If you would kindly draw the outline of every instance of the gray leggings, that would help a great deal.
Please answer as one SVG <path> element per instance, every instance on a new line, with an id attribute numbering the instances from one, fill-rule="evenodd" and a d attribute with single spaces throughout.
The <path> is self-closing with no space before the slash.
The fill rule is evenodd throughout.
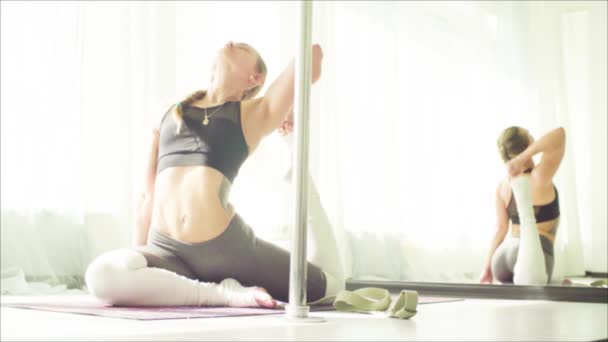
<path id="1" fill-rule="evenodd" d="M 197 243 L 187 243 L 170 238 L 153 227 L 150 229 L 147 245 L 135 249 L 146 257 L 149 267 L 155 267 L 165 269 L 194 280 L 218 283 L 227 278 L 233 278 L 239 281 L 243 286 L 258 286 L 264 288 L 276 299 L 284 302 L 288 302 L 290 258 L 289 252 L 266 241 L 257 238 L 250 226 L 245 223 L 239 215 L 235 213 L 227 228 L 220 236 L 208 241 Z M 324 297 L 326 290 L 326 277 L 324 272 L 318 267 L 308 262 L 307 267 L 307 301 L 314 301 Z"/>
<path id="2" fill-rule="evenodd" d="M 517 238 L 510 237 L 502 243 L 496 251 L 492 259 L 491 269 L 494 277 L 495 278 L 502 283 L 513 283 L 514 269 L 519 249 L 519 239 Z M 544 256 L 548 281 L 550 281 L 554 265 L 554 251 L 553 244 L 547 237 L 540 235 L 540 241 Z"/>

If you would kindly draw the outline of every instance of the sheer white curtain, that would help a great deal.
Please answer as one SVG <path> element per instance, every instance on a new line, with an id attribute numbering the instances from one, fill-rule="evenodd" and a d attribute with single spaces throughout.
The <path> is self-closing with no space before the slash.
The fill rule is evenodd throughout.
<path id="1" fill-rule="evenodd" d="M 581 240 L 577 242 L 575 237 L 568 235 L 566 239 L 582 245 L 585 269 L 589 271 L 607 273 L 608 269 L 608 217 L 606 209 L 608 205 L 607 191 L 608 171 L 608 148 L 607 127 L 608 111 L 606 97 L 608 90 L 608 70 L 607 43 L 608 39 L 607 2 L 571 2 L 565 4 L 561 17 L 560 26 L 557 47 L 562 49 L 561 60 L 563 67 L 562 72 L 552 76 L 562 78 L 561 98 L 566 108 L 565 114 L 558 110 L 559 117 L 564 119 L 571 131 L 569 144 L 571 161 L 573 166 L 568 185 L 572 195 L 567 205 L 578 210 L 572 216 L 579 223 Z M 565 259 L 566 268 L 579 260 L 568 255 Z"/>
<path id="2" fill-rule="evenodd" d="M 129 245 L 133 218 L 134 196 L 141 185 L 146 149 L 152 126 L 172 104 L 206 85 L 213 54 L 228 40 L 248 42 L 259 50 L 269 66 L 268 80 L 276 78 L 293 56 L 293 39 L 280 29 L 292 23 L 293 19 L 280 14 L 293 3 L 259 2 L 88 2 L 45 2 L 2 2 L 2 156 L 1 170 L 2 184 L 2 270 L 3 292 L 21 293 L 56 290 L 48 285 L 61 284 L 76 287 L 82 285 L 82 274 L 93 257 L 106 250 Z M 275 135 L 262 145 L 259 150 L 244 166 L 234 186 L 232 198 L 239 211 L 263 237 L 282 239 L 286 235 L 285 192 L 287 185 L 280 180 L 288 154 Z"/>
<path id="3" fill-rule="evenodd" d="M 174 91 L 175 62 L 166 51 L 174 36 L 165 34 L 173 28 L 173 19 L 166 3 L 45 2 L 2 2 L 2 171 L 2 258 L 3 284 L 19 285 L 13 288 L 3 287 L 3 291 L 24 292 L 35 291 L 15 278 L 24 275 L 29 280 L 77 287 L 82 284 L 82 273 L 93 257 L 104 250 L 129 244 L 133 191 L 137 185 L 134 177 L 145 157 L 143 153 L 150 125 L 159 97 L 172 95 Z"/>

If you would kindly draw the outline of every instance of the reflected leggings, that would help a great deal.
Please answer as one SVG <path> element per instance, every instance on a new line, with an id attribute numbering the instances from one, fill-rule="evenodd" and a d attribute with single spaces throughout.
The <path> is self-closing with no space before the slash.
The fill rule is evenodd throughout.
<path id="1" fill-rule="evenodd" d="M 257 238 L 249 225 L 247 225 L 239 215 L 235 213 L 228 227 L 220 236 L 208 241 L 197 243 L 180 242 L 165 235 L 152 226 L 150 230 L 147 245 L 135 249 L 146 258 L 148 266 L 169 270 L 185 277 L 201 281 L 218 283 L 227 278 L 233 278 L 237 280 L 244 286 L 256 286 L 265 288 L 275 299 L 288 302 L 290 258 L 289 252 L 263 240 Z M 326 274 L 317 266 L 309 262 L 307 266 L 307 301 L 314 301 L 324 297 L 326 293 Z"/>
<path id="2" fill-rule="evenodd" d="M 502 283 L 513 283 L 514 270 L 518 254 L 520 242 L 519 238 L 509 237 L 498 247 L 493 257 L 491 267 L 492 273 L 495 278 Z M 554 252 L 553 243 L 546 237 L 542 235 L 539 235 L 545 263 L 546 270 L 549 281 L 550 281 L 554 265 Z"/>

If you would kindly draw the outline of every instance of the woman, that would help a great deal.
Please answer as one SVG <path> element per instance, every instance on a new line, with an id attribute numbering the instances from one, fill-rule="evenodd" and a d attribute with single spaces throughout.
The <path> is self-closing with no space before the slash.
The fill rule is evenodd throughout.
<path id="1" fill-rule="evenodd" d="M 284 122 L 293 105 L 294 93 L 294 62 L 290 64 L 270 86 L 262 98 L 253 98 L 265 83 L 266 67 L 259 53 L 247 44 L 229 42 L 218 53 L 213 64 L 210 83 L 206 91 L 198 91 L 171 108 L 163 117 L 154 132 L 150 148 L 145 186 L 138 208 L 135 235 L 136 248 L 109 252 L 97 258 L 87 270 L 86 279 L 89 288 L 98 298 L 115 305 L 184 305 L 191 306 L 210 305 L 275 307 L 276 303 L 272 297 L 287 302 L 289 285 L 289 253 L 257 237 L 228 201 L 230 188 L 242 164 L 264 138 L 277 128 L 290 125 Z M 343 284 L 310 262 L 307 267 L 307 298 L 312 301 L 337 292 L 343 288 Z M 318 80 L 321 73 L 322 50 L 318 44 L 312 47 L 312 82 Z"/>
<path id="2" fill-rule="evenodd" d="M 505 163 L 510 179 L 525 174 L 529 175 L 529 185 L 536 223 L 543 253 L 546 273 L 546 279 L 550 280 L 554 263 L 553 245 L 559 223 L 560 213 L 557 187 L 553 184 L 553 178 L 563 158 L 565 149 L 565 130 L 560 127 L 549 132 L 536 142 L 525 128 L 517 127 L 509 127 L 503 131 L 498 140 L 498 146 L 501 157 Z M 500 182 L 496 192 L 497 228 L 484 269 L 480 278 L 480 283 L 491 283 L 494 278 L 502 283 L 512 283 L 514 278 L 514 271 L 520 244 L 520 219 L 509 178 Z M 535 165 L 532 157 L 538 153 L 542 153 L 539 163 Z M 509 227 L 511 221 L 511 237 L 505 240 Z"/>

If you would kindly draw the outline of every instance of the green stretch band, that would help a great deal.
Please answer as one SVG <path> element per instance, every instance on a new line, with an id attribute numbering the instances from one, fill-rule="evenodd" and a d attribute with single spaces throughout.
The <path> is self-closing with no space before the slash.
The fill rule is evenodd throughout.
<path id="1" fill-rule="evenodd" d="M 590 286 L 595 287 L 608 287 L 608 279 L 600 279 L 602 280 L 597 280 L 592 282 L 590 285 Z"/>
<path id="2" fill-rule="evenodd" d="M 367 313 L 376 314 L 399 319 L 408 319 L 414 316 L 417 312 L 416 310 L 418 302 L 418 293 L 415 291 L 402 290 L 399 295 L 392 301 L 390 293 L 387 289 L 368 287 L 370 288 L 362 288 L 354 291 L 342 290 L 335 296 L 326 297 L 314 302 L 309 303 L 309 305 L 322 305 L 333 304 L 337 311 Z"/>

